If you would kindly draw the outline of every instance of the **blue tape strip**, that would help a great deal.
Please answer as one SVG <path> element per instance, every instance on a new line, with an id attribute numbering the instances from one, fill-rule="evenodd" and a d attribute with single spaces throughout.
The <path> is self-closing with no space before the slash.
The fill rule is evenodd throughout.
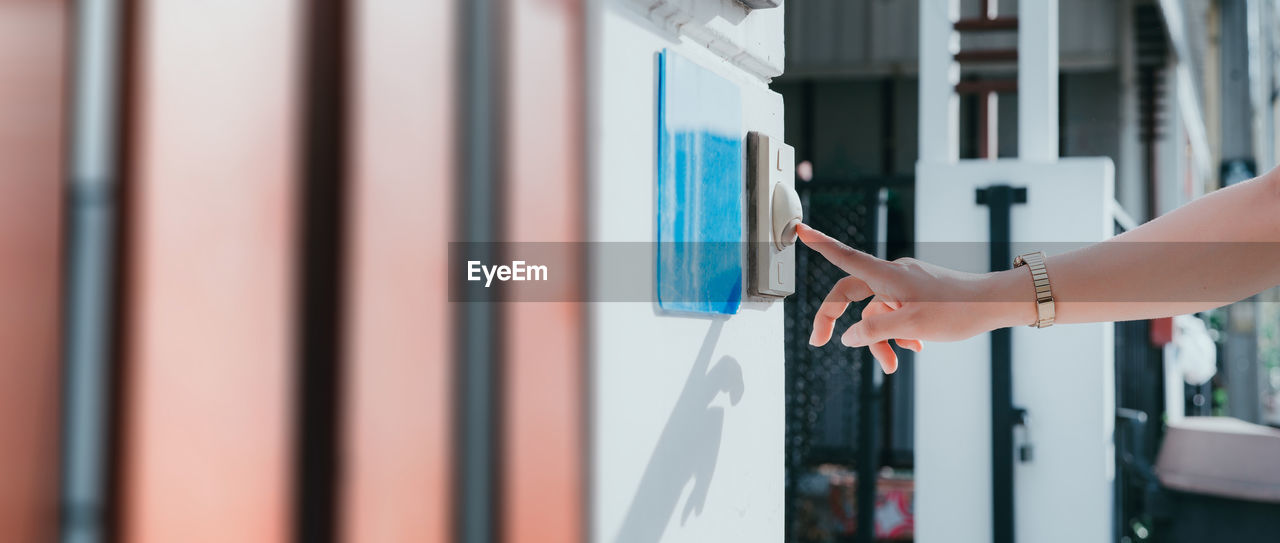
<path id="1" fill-rule="evenodd" d="M 739 86 L 666 49 L 659 58 L 658 139 L 658 221 L 657 290 L 659 306 L 665 310 L 723 314 L 736 314 L 741 304 L 743 283 L 744 148 L 741 113 L 741 98 Z"/>

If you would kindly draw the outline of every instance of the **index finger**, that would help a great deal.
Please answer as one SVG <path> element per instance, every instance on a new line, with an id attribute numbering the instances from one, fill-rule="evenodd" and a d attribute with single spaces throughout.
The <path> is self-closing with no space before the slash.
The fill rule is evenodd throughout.
<path id="1" fill-rule="evenodd" d="M 799 239 L 807 246 L 816 251 L 833 264 L 852 275 L 863 278 L 876 278 L 880 277 L 884 261 L 861 251 L 852 248 L 801 222 L 796 228 Z"/>

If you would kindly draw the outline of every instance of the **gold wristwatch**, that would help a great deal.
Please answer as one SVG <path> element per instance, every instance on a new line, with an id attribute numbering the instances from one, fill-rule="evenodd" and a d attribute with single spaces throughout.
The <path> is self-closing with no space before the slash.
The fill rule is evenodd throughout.
<path id="1" fill-rule="evenodd" d="M 1043 328 L 1053 325 L 1055 318 L 1055 303 L 1045 262 L 1045 256 L 1043 252 L 1038 251 L 1019 255 L 1014 259 L 1013 264 L 1015 268 L 1025 266 L 1029 268 L 1031 272 L 1036 295 L 1037 321 L 1029 326 Z"/>

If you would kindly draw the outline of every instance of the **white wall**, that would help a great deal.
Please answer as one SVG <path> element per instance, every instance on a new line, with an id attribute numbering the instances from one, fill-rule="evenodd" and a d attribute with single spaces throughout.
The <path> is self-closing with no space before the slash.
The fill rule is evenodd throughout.
<path id="1" fill-rule="evenodd" d="M 1034 460 L 1014 465 L 1015 532 L 1017 541 L 1078 543 L 1110 541 L 1114 471 L 1112 442 L 1114 407 L 1114 326 L 1110 324 L 1058 325 L 1045 329 L 1018 327 L 1013 330 L 1013 403 L 1029 411 Z M 1028 187 L 1028 202 L 1012 206 L 1012 255 L 1043 249 L 1051 256 L 1070 247 L 1105 239 L 1113 233 L 1114 167 L 1108 158 L 1071 158 L 1053 162 L 995 161 L 962 161 L 957 164 L 920 164 L 917 169 L 917 258 L 974 272 L 988 271 L 988 208 L 974 203 L 976 188 L 999 183 Z M 991 483 L 990 336 L 984 334 L 962 342 L 929 344 L 917 357 L 915 398 L 916 540 L 922 543 L 988 542 L 992 538 Z"/>
<path id="2" fill-rule="evenodd" d="M 593 409 L 590 424 L 590 538 L 594 541 L 778 542 L 783 537 L 784 451 L 783 307 L 780 302 L 747 301 L 737 315 L 721 318 L 681 316 L 659 312 L 654 302 L 609 302 L 590 305 L 589 387 Z M 742 88 L 744 128 L 783 137 L 782 99 L 768 89 L 766 78 L 782 70 L 782 9 L 747 12 L 731 0 L 632 1 L 610 0 L 594 4 L 588 17 L 590 240 L 651 242 L 655 239 L 656 55 L 666 47 L 738 84 Z M 599 286 L 610 265 L 596 254 L 590 265 Z M 651 286 L 654 265 L 651 258 L 638 266 Z"/>

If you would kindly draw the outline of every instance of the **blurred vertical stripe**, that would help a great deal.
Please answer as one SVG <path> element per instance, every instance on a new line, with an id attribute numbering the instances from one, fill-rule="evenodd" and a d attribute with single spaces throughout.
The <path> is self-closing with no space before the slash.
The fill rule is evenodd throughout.
<path id="1" fill-rule="evenodd" d="M 83 15 L 54 0 L 0 0 L 0 262 L 0 409 L 0 541 L 51 541 L 58 535 L 58 479 L 67 484 L 68 525 L 92 536 L 106 520 L 112 540 L 132 542 L 447 541 L 582 542 L 586 521 L 585 305 L 578 303 L 450 304 L 447 295 L 447 245 L 454 240 L 585 241 L 583 0 L 345 1 L 331 10 L 295 0 L 133 0 L 122 4 L 129 34 L 113 76 L 123 85 L 121 128 L 64 119 L 69 107 L 67 46 L 92 33 L 69 30 Z M 85 239 L 114 238 L 110 225 L 81 221 L 78 237 L 64 239 L 64 180 L 70 172 L 72 203 L 100 216 L 116 166 L 105 154 L 120 147 L 119 246 L 96 246 L 102 266 L 76 267 L 68 285 L 118 297 L 72 306 L 84 322 L 62 320 L 62 255 Z M 94 370 L 60 390 L 60 335 L 107 334 L 75 345 Z M 87 170 L 64 171 L 64 140 L 86 153 Z M 585 258 L 579 256 L 558 272 L 583 289 Z M 86 87 L 82 98 L 113 102 L 109 89 Z M 66 471 L 59 474 L 60 431 L 69 435 Z M 59 399 L 69 400 L 79 416 L 61 420 Z M 110 455 L 109 479 L 93 466 Z M 111 54 L 92 46 L 83 55 Z"/>
<path id="2" fill-rule="evenodd" d="M 587 471 L 586 439 L 585 346 L 587 330 L 585 304 L 566 302 L 502 304 L 505 313 L 502 467 L 502 541 L 508 543 L 583 542 L 586 527 L 585 478 Z M 507 74 L 507 170 L 505 207 L 499 212 L 506 221 L 503 239 L 517 242 L 580 241 L 587 240 L 585 162 L 584 4 L 582 0 L 508 0 Z M 585 258 L 579 253 L 571 268 L 555 270 L 572 277 L 563 284 L 585 289 Z M 563 300 L 584 299 L 576 292 L 556 295 Z"/>
<path id="3" fill-rule="evenodd" d="M 70 28 L 74 31 L 68 95 L 69 124 L 65 223 L 63 349 L 61 515 L 61 543 L 97 543 L 105 541 L 110 528 L 109 480 L 114 373 L 114 349 L 117 285 L 116 268 L 119 170 L 121 125 L 119 121 L 121 64 L 119 52 L 123 43 L 125 14 L 122 3 L 111 0 L 75 0 Z"/>
<path id="4" fill-rule="evenodd" d="M 65 127 L 68 21 L 67 3 L 59 0 L 0 0 L 0 261 L 3 265 L 0 284 L 0 541 L 35 542 L 56 540 L 58 515 L 59 443 L 61 258 Z"/>
<path id="5" fill-rule="evenodd" d="M 352 5 L 349 161 L 347 310 L 346 331 L 344 464 L 341 485 L 343 542 L 450 542 L 452 514 L 451 473 L 453 387 L 450 306 L 446 299 L 446 263 L 448 242 L 453 239 L 455 191 L 459 184 L 453 161 L 458 149 L 452 138 L 456 117 L 453 97 L 455 3 L 408 0 L 355 0 Z"/>
<path id="6" fill-rule="evenodd" d="M 131 542 L 281 542 L 290 539 L 290 483 L 294 317 L 295 205 L 297 182 L 300 2 L 249 0 L 137 0 L 128 124 L 130 128 L 125 187 L 128 212 L 125 263 L 124 375 L 120 475 L 121 540 Z"/>
<path id="7" fill-rule="evenodd" d="M 301 64 L 303 86 L 299 97 L 302 114 L 298 126 L 300 170 L 296 194 L 298 215 L 296 266 L 294 271 L 296 354 L 293 393 L 294 397 L 293 488 L 294 541 L 309 543 L 331 543 L 336 540 L 339 521 L 337 487 L 341 466 L 340 452 L 344 421 L 342 417 L 345 338 L 344 316 L 347 233 L 347 136 L 349 29 L 347 0 L 304 3 Z"/>

